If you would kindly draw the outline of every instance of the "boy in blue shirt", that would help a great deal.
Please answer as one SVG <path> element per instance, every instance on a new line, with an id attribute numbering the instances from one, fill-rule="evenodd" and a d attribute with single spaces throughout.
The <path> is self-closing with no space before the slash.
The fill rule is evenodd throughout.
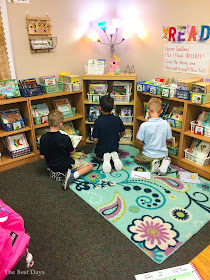
<path id="1" fill-rule="evenodd" d="M 166 141 L 172 138 L 172 134 L 170 126 L 167 121 L 159 117 L 162 112 L 162 101 L 157 98 L 151 98 L 148 103 L 148 110 L 150 118 L 147 122 L 142 123 L 137 134 L 137 139 L 139 143 L 144 145 L 142 150 L 134 157 L 134 161 L 139 164 L 142 163 L 146 163 L 151 162 L 151 172 L 160 175 L 165 175 L 170 164 L 171 160 L 168 156 L 168 152 L 167 145 Z M 160 160 L 162 160 L 162 163 L 160 167 Z"/>
<path id="2" fill-rule="evenodd" d="M 109 95 L 105 95 L 100 98 L 100 104 L 101 114 L 94 124 L 93 135 L 93 140 L 95 147 L 95 158 L 100 161 L 104 160 L 103 161 L 102 170 L 103 168 L 104 173 L 111 173 L 111 165 L 110 161 L 112 157 L 114 164 L 116 171 L 120 171 L 123 167 L 122 163 L 118 156 L 119 140 L 125 133 L 125 128 L 122 121 L 118 116 L 114 116 L 111 112 L 113 108 L 114 104 L 114 99 Z"/>

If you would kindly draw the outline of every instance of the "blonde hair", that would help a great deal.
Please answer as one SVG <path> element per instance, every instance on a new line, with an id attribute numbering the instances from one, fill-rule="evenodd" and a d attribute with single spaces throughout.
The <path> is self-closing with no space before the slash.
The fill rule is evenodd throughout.
<path id="1" fill-rule="evenodd" d="M 63 123 L 64 119 L 64 115 L 59 111 L 55 110 L 51 111 L 50 110 L 48 117 L 48 123 L 50 127 L 56 127 L 61 123 Z"/>
<path id="2" fill-rule="evenodd" d="M 162 109 L 162 101 L 158 98 L 151 98 L 148 103 L 148 108 L 151 113 L 160 113 Z"/>

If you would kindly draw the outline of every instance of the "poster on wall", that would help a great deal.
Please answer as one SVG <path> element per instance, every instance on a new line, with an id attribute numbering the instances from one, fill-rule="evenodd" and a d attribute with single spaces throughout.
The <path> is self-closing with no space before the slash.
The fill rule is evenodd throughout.
<path id="1" fill-rule="evenodd" d="M 163 70 L 168 71 L 187 73 L 192 74 L 207 75 L 208 73 L 210 54 L 210 44 L 173 44 L 169 43 L 164 45 L 163 69 Z"/>

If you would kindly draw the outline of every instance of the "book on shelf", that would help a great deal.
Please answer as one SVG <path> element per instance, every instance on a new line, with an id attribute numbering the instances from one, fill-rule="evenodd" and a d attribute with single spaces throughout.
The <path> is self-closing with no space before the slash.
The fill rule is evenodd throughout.
<path id="1" fill-rule="evenodd" d="M 210 112 L 203 111 L 199 116 L 196 122 L 197 122 L 198 125 L 203 126 L 209 128 L 210 128 Z"/>
<path id="2" fill-rule="evenodd" d="M 136 275 L 135 278 L 137 280 L 202 280 L 202 278 L 195 266 L 191 263 L 188 264 L 161 270 L 156 271 L 142 274 Z"/>
<path id="3" fill-rule="evenodd" d="M 53 104 L 56 111 L 57 110 L 63 113 L 64 117 L 64 118 L 68 118 L 71 114 L 71 105 L 68 99 L 66 98 L 61 99 L 53 100 Z"/>
<path id="4" fill-rule="evenodd" d="M 92 81 L 89 85 L 89 93 L 92 94 L 107 94 L 108 85 L 104 82 L 94 82 Z"/>
<path id="5" fill-rule="evenodd" d="M 115 81 L 113 83 L 113 89 L 114 95 L 130 95 L 131 93 L 132 87 L 132 83 L 127 82 L 123 82 Z"/>
<path id="6" fill-rule="evenodd" d="M 70 121 L 68 122 L 63 123 L 62 129 L 61 130 L 65 132 L 69 135 L 75 134 L 75 129 L 73 123 Z"/>
<path id="7" fill-rule="evenodd" d="M 41 104 L 32 105 L 32 115 L 33 117 L 37 117 L 48 116 L 49 113 L 49 109 L 46 103 L 39 103 Z"/>
<path id="8" fill-rule="evenodd" d="M 53 76 L 43 76 L 39 77 L 40 83 L 46 85 L 55 85 L 56 83 L 56 79 L 55 75 L 51 75 Z"/>
<path id="9" fill-rule="evenodd" d="M 5 142 L 4 142 L 6 146 L 6 147 L 10 152 L 26 148 L 30 147 L 29 146 L 29 144 L 26 138 L 26 137 L 25 133 L 22 133 L 18 134 L 10 136 L 5 137 Z"/>
<path id="10" fill-rule="evenodd" d="M 184 108 L 182 107 L 174 107 L 169 115 L 169 118 L 182 121 L 183 119 L 183 114 Z"/>
<path id="11" fill-rule="evenodd" d="M 168 140 L 167 141 L 167 146 L 170 147 L 174 148 L 178 148 L 180 140 L 180 135 L 179 133 L 175 133 L 174 131 L 172 138 Z"/>
<path id="12" fill-rule="evenodd" d="M 12 109 L 8 110 L 2 111 L 0 113 L 0 120 L 5 124 L 6 124 L 22 120 L 22 117 L 19 111 L 19 109 Z"/>
<path id="13" fill-rule="evenodd" d="M 193 139 L 192 143 L 188 151 L 190 153 L 197 157 L 205 159 L 209 156 L 210 150 L 210 143 L 199 139 Z"/>
<path id="14" fill-rule="evenodd" d="M 132 116 L 132 111 L 131 107 L 127 107 L 129 106 L 121 108 L 120 116 L 124 117 L 127 116 Z"/>
<path id="15" fill-rule="evenodd" d="M 23 88 L 30 88 L 37 87 L 38 85 L 35 78 L 30 78 L 32 79 L 24 79 L 20 81 L 19 82 L 19 86 Z"/>

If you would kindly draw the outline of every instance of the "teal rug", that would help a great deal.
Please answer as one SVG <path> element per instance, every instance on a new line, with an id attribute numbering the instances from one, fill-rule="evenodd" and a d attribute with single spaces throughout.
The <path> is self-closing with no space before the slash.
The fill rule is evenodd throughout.
<path id="1" fill-rule="evenodd" d="M 202 178 L 200 184 L 192 184 L 182 183 L 177 179 L 178 171 L 185 171 L 177 166 L 171 165 L 166 176 L 154 176 L 150 179 L 132 179 L 130 176 L 132 170 L 143 171 L 149 171 L 151 167 L 147 164 L 140 166 L 134 163 L 133 158 L 138 150 L 130 146 L 120 146 L 120 157 L 124 166 L 123 171 L 117 172 L 113 169 L 111 173 L 107 175 L 103 173 L 101 163 L 93 160 L 89 154 L 87 160 L 94 165 L 94 170 L 90 173 L 77 180 L 70 188 L 92 207 L 102 215 L 146 254 L 156 262 L 160 264 L 186 242 L 204 226 L 210 219 L 210 182 Z"/>

